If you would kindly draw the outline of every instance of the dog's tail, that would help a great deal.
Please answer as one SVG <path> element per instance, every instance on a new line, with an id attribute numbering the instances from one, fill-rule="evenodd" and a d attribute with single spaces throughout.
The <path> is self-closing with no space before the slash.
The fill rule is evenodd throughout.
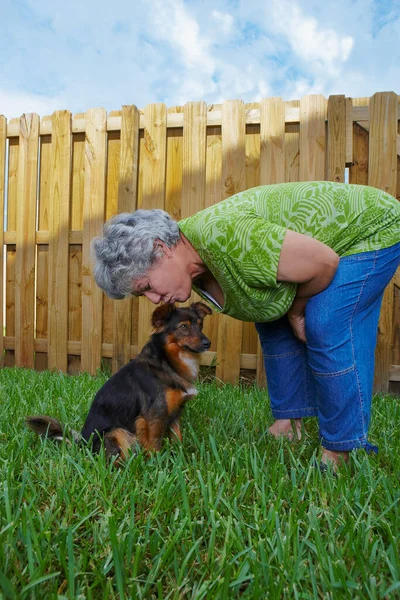
<path id="1" fill-rule="evenodd" d="M 26 420 L 26 425 L 38 435 L 44 437 L 60 442 L 64 440 L 68 443 L 70 443 L 70 437 L 75 442 L 81 441 L 81 435 L 76 431 L 72 429 L 64 427 L 59 421 L 51 417 L 42 415 L 28 417 Z"/>

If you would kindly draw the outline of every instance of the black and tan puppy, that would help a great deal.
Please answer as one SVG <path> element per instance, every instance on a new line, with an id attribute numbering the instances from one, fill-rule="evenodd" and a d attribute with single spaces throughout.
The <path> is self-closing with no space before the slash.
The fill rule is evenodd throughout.
<path id="1" fill-rule="evenodd" d="M 162 305 L 155 310 L 152 316 L 153 334 L 138 356 L 112 376 L 97 393 L 91 406 L 81 433 L 72 431 L 72 436 L 75 441 L 84 440 L 91 443 L 94 452 L 98 452 L 103 439 L 107 455 L 126 458 L 130 448 L 138 442 L 146 451 L 159 450 L 164 436 L 172 431 L 175 436 L 181 440 L 180 417 L 184 404 L 198 392 L 193 386 L 198 373 L 200 354 L 210 348 L 210 340 L 202 333 L 203 319 L 213 311 L 207 306 L 199 301 L 186 308 L 179 308 L 169 305 Z M 61 441 L 64 436 L 64 427 L 56 420 L 47 416 L 34 416 L 27 419 L 27 426 L 40 435 Z"/>

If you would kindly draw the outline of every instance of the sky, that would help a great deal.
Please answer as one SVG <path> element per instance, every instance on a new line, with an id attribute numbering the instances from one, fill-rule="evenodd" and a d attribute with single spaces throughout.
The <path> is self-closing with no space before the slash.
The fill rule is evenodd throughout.
<path id="1" fill-rule="evenodd" d="M 369 96 L 378 91 L 393 91 L 400 95 L 400 0 L 225 0 L 0 0 L 0 113 L 8 118 L 17 117 L 26 112 L 37 112 L 41 117 L 63 108 L 75 113 L 94 107 L 104 107 L 107 111 L 120 109 L 123 104 L 135 104 L 139 109 L 152 102 L 165 102 L 169 107 L 200 100 L 211 104 L 233 99 L 255 102 L 264 97 L 280 96 L 285 100 L 298 99 L 307 94 L 343 94 L 354 97 Z"/>

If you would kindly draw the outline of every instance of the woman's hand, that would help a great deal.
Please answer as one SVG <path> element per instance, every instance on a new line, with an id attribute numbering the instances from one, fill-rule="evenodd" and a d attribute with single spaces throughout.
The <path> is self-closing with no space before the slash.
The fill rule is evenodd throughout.
<path id="1" fill-rule="evenodd" d="M 295 335 L 300 341 L 305 342 L 307 341 L 306 337 L 305 324 L 305 312 L 300 313 L 290 308 L 287 314 L 289 322 Z"/>
<path id="2" fill-rule="evenodd" d="M 289 321 L 294 333 L 299 340 L 306 343 L 305 312 L 308 299 L 314 296 L 327 288 L 333 279 L 339 263 L 339 256 L 329 247 L 315 239 L 288 229 L 283 242 L 277 272 L 277 281 L 290 282 L 298 284 L 295 298 L 287 314 Z"/>

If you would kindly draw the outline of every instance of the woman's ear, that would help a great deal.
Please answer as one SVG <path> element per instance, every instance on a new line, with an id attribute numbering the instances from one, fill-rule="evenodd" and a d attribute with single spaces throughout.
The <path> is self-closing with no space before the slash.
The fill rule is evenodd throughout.
<path id="1" fill-rule="evenodd" d="M 155 251 L 158 256 L 166 256 L 167 258 L 171 258 L 172 254 L 171 250 L 162 240 L 158 239 L 157 238 L 154 242 L 154 246 L 153 246 Z"/>

